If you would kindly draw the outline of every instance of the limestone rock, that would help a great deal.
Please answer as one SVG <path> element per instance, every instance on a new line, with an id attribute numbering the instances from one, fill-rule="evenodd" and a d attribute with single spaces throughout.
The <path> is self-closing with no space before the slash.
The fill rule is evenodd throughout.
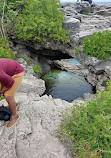
<path id="1" fill-rule="evenodd" d="M 30 75 L 30 76 L 27 77 L 26 75 L 26 79 L 25 77 L 19 89 L 19 93 L 20 92 L 26 93 L 33 92 L 36 94 L 42 95 L 44 92 L 46 88 L 45 87 L 45 82 L 43 81 L 44 80 L 38 79 L 35 77 Z"/>
<path id="2" fill-rule="evenodd" d="M 86 78 L 88 82 L 92 84 L 94 86 L 96 86 L 98 82 L 97 77 L 95 74 L 90 72 Z"/>
<path id="3" fill-rule="evenodd" d="M 67 19 L 64 23 L 63 26 L 66 30 L 70 30 L 70 34 L 74 34 L 76 31 L 76 33 L 79 32 L 80 25 L 80 21 L 79 20 L 74 18 L 69 18 L 71 19 Z"/>
<path id="4" fill-rule="evenodd" d="M 96 89 L 100 91 L 105 91 L 106 89 L 106 87 L 100 85 L 102 84 L 98 83 L 97 82 Z"/>
<path id="5" fill-rule="evenodd" d="M 29 157 L 35 158 L 39 157 L 40 158 L 46 157 L 47 158 L 51 157 L 52 158 L 71 158 L 70 153 L 57 138 L 57 130 L 59 126 L 61 118 L 61 113 L 66 107 L 70 107 L 74 104 L 66 102 L 59 99 L 52 99 L 52 97 L 48 96 L 39 97 L 33 92 L 26 93 L 18 92 L 15 98 L 17 102 L 19 101 L 18 113 L 20 116 L 20 118 L 16 125 L 12 128 L 9 129 L 5 128 L 6 124 L 1 124 L 0 134 L 1 138 L 0 143 L 0 157 L 3 158 L 8 158 L 6 157 L 13 158 L 31 158 Z"/>
<path id="6" fill-rule="evenodd" d="M 107 66 L 109 65 L 105 66 L 105 71 L 108 75 L 110 79 L 111 77 L 111 66 Z"/>
<path id="7" fill-rule="evenodd" d="M 85 101 L 91 101 L 96 99 L 97 98 L 95 94 L 85 93 L 84 96 Z"/>
<path id="8" fill-rule="evenodd" d="M 88 69 L 84 69 L 86 68 L 82 65 L 78 65 L 73 63 L 73 62 L 63 59 L 61 60 L 56 60 L 54 61 L 54 65 L 63 70 L 65 70 L 69 72 L 72 72 L 79 75 L 84 77 L 88 75 L 89 72 Z"/>
<path id="9" fill-rule="evenodd" d="M 89 65 L 94 66 L 98 64 L 98 65 L 103 61 L 96 58 L 97 57 L 85 56 L 85 61 L 84 65 L 91 66 Z"/>
<path id="10" fill-rule="evenodd" d="M 23 66 L 25 70 L 27 67 L 27 62 L 22 58 L 18 58 L 17 61 L 20 65 L 21 63 L 22 68 Z"/>

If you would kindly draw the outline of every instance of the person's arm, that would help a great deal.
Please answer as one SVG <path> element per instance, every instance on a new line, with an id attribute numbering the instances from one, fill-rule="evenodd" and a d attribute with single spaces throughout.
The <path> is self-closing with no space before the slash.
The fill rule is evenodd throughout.
<path id="1" fill-rule="evenodd" d="M 4 85 L 5 88 L 4 91 L 7 87 L 8 89 L 11 88 L 14 83 L 15 82 L 13 78 L 5 73 L 1 68 L 0 71 L 0 83 L 1 81 Z"/>

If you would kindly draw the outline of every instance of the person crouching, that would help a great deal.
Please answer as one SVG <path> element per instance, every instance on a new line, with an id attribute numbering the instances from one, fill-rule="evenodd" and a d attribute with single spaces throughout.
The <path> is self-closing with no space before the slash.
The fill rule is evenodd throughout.
<path id="1" fill-rule="evenodd" d="M 20 84 L 21 83 L 24 76 L 24 69 L 19 63 L 14 60 L 10 59 L 0 58 L 0 93 L 3 93 L 5 98 L 8 103 L 9 108 L 11 109 L 11 114 L 12 112 L 11 118 L 7 125 L 7 128 L 9 128 L 13 126 L 19 118 L 19 115 L 16 114 L 16 106 L 17 104 L 14 98 L 14 94 L 15 95 L 18 88 Z"/>

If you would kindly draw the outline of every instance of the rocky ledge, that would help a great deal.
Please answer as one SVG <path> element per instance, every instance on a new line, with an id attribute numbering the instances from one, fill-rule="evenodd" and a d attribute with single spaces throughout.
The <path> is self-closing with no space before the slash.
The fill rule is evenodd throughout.
<path id="1" fill-rule="evenodd" d="M 19 105 L 17 109 L 17 113 L 19 114 L 20 118 L 16 125 L 14 127 L 7 129 L 6 126 L 7 122 L 1 121 L 0 122 L 0 157 L 3 158 L 37 158 L 71 158 L 70 152 L 69 151 L 59 140 L 57 136 L 57 130 L 58 130 L 61 119 L 62 113 L 67 107 L 71 107 L 74 103 L 69 103 L 63 100 L 59 99 L 54 99 L 50 96 L 45 95 L 41 96 L 44 93 L 45 89 L 45 84 L 43 80 L 39 79 L 38 79 L 31 74 L 27 72 L 28 67 L 23 59 L 19 59 L 19 61 L 22 61 L 22 65 L 25 67 L 26 71 L 24 78 L 24 79 L 15 97 L 16 101 L 20 104 Z M 5 104 L 3 105 L 7 105 L 6 101 L 2 100 L 1 102 L 0 100 L 0 105 Z M 74 102 L 76 102 L 79 104 L 85 101 L 78 100 Z"/>

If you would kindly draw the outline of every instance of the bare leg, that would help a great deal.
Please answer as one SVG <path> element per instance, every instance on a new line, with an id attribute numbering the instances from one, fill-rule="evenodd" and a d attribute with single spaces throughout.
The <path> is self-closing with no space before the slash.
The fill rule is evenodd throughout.
<path id="1" fill-rule="evenodd" d="M 5 98 L 9 105 L 10 110 L 11 108 L 12 116 L 14 116 L 16 115 L 16 104 L 15 100 L 13 96 L 7 96 L 9 97 L 5 97 Z"/>
<path id="2" fill-rule="evenodd" d="M 5 98 L 9 105 L 9 107 L 11 110 L 12 114 L 11 119 L 8 124 L 7 126 L 8 128 L 14 125 L 15 123 L 19 117 L 16 113 L 16 104 L 15 100 L 13 96 L 8 96 L 6 97 L 5 95 Z"/>

